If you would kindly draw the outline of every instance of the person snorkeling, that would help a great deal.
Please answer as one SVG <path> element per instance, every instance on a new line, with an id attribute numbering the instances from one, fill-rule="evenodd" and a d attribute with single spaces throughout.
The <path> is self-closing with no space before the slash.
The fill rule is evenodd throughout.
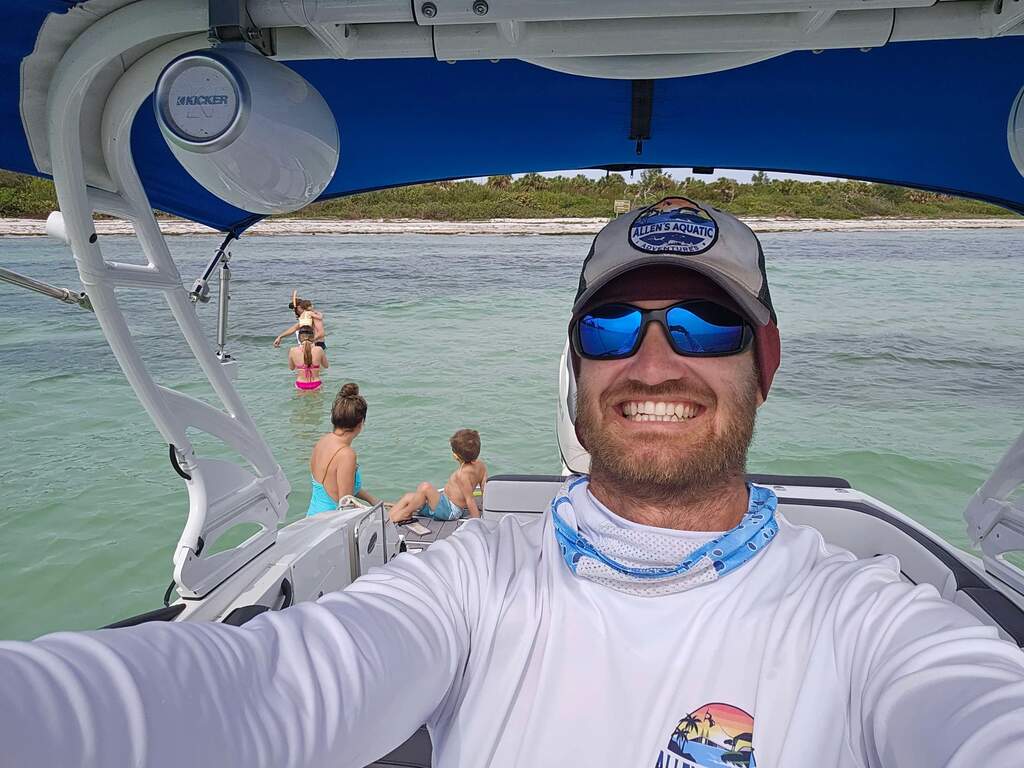
<path id="1" fill-rule="evenodd" d="M 299 341 L 298 346 L 291 348 L 288 354 L 289 369 L 296 372 L 295 388 L 300 391 L 314 391 L 320 389 L 322 382 L 319 371 L 330 367 L 325 350 L 314 345 L 314 332 L 311 326 L 301 327 L 298 333 Z"/>
<path id="2" fill-rule="evenodd" d="M 326 350 L 325 329 L 322 313 L 316 310 L 311 300 L 297 298 L 297 292 L 293 291 L 292 300 L 288 306 L 294 312 L 296 319 L 295 323 L 276 337 L 273 343 L 273 347 L 279 347 L 283 339 L 293 333 L 298 333 L 303 328 L 312 328 L 314 334 L 313 343 L 322 349 Z"/>

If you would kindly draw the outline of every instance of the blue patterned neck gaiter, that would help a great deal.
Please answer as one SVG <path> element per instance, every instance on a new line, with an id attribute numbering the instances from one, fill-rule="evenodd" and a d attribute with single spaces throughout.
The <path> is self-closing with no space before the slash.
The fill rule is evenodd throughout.
<path id="1" fill-rule="evenodd" d="M 779 530 L 775 517 L 777 497 L 770 489 L 749 485 L 749 507 L 737 526 L 703 543 L 642 526 L 603 526 L 591 541 L 577 529 L 575 508 L 596 503 L 589 495 L 587 476 L 569 478 L 552 502 L 551 511 L 556 537 L 567 566 L 576 575 L 629 594 L 653 596 L 675 593 L 717 580 L 750 560 L 769 544 Z"/>

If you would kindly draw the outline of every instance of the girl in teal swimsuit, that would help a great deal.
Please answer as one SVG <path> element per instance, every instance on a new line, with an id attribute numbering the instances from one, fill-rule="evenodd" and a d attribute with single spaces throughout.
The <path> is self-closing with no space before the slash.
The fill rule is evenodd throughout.
<path id="1" fill-rule="evenodd" d="M 352 447 L 352 441 L 362 432 L 367 412 L 367 404 L 355 383 L 346 383 L 339 392 L 332 407 L 331 418 L 334 431 L 321 437 L 313 450 L 310 462 L 312 493 L 307 516 L 338 509 L 338 499 L 348 495 L 355 496 L 375 505 L 379 500 L 363 488 L 355 451 Z"/>

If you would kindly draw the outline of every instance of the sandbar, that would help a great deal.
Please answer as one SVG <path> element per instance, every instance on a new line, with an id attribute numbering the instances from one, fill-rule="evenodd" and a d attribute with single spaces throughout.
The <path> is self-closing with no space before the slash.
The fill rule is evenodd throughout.
<path id="1" fill-rule="evenodd" d="M 403 219 L 360 220 L 277 218 L 261 221 L 249 228 L 245 234 L 263 236 L 286 235 L 368 235 L 380 234 L 403 235 L 593 235 L 609 221 L 603 218 L 503 219 L 473 221 L 446 221 Z M 870 218 L 841 220 L 770 217 L 740 217 L 755 231 L 761 233 L 808 232 L 842 232 L 975 229 L 1024 229 L 1024 217 L 944 219 Z M 35 219 L 0 218 L 0 236 L 45 236 L 44 221 Z M 165 235 L 221 235 L 218 231 L 191 221 L 161 217 L 159 226 Z M 95 222 L 97 235 L 131 235 L 132 227 L 126 220 L 102 219 Z"/>

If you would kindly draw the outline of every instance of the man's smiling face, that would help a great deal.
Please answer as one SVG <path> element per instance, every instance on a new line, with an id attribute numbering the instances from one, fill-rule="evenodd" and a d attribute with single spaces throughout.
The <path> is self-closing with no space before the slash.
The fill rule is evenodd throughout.
<path id="1" fill-rule="evenodd" d="M 651 323 L 635 356 L 616 360 L 579 359 L 576 433 L 591 456 L 591 476 L 624 489 L 642 486 L 646 492 L 673 493 L 717 485 L 744 473 L 747 449 L 752 438 L 756 411 L 762 401 L 752 347 L 732 356 L 699 358 L 679 356 L 670 345 L 661 324 Z M 673 305 L 674 300 L 630 301 L 642 309 L 656 309 Z"/>

